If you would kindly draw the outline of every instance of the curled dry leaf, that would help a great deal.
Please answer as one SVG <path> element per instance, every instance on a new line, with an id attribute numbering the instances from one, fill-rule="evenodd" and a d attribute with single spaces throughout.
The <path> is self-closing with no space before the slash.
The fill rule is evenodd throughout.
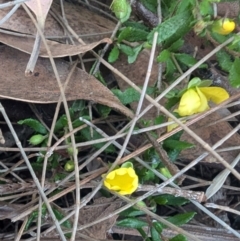
<path id="1" fill-rule="evenodd" d="M 82 45 L 71 45 L 63 44 L 53 41 L 47 40 L 47 43 L 50 49 L 53 58 L 57 58 L 76 55 L 79 54 L 84 53 L 94 48 L 98 45 L 102 43 L 111 43 L 111 41 L 109 38 L 105 38 L 97 42 L 94 42 L 90 44 Z M 34 43 L 34 39 L 29 37 L 22 37 L 5 34 L 1 33 L 0 38 L 0 42 L 17 49 L 26 53 L 31 54 L 33 47 Z M 40 51 L 39 56 L 42 57 L 48 57 L 48 54 L 46 49 L 44 45 L 42 44 L 40 48 Z"/>
<path id="2" fill-rule="evenodd" d="M 24 73 L 25 65 L 28 59 L 28 55 L 24 53 L 3 45 L 0 49 L 1 56 L 0 61 L 0 74 L 1 78 L 0 87 L 0 97 L 35 103 L 53 103 L 58 101 L 60 94 L 52 68 L 49 60 L 40 58 L 39 59 L 35 69 L 35 73 L 29 77 L 25 77 Z M 81 99 L 88 100 L 111 107 L 129 117 L 133 117 L 133 113 L 127 108 L 113 95 L 111 91 L 103 85 L 95 78 L 79 68 L 76 68 L 66 89 L 65 94 L 67 100 L 72 100 Z M 55 62 L 62 83 L 64 83 L 69 72 L 70 66 L 68 63 L 57 59 Z"/>

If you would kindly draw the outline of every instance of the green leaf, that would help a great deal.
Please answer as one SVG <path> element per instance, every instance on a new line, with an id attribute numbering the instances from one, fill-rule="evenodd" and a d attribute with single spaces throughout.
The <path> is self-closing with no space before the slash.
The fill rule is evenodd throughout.
<path id="1" fill-rule="evenodd" d="M 131 14 L 132 9 L 131 8 L 131 4 L 130 6 L 129 2 L 127 2 L 127 12 L 125 16 L 121 18 L 120 17 L 120 22 L 123 23 L 128 20 Z"/>
<path id="2" fill-rule="evenodd" d="M 147 233 L 141 228 L 137 228 L 138 231 L 141 235 L 144 241 L 151 241 L 150 237 L 149 239 Z"/>
<path id="3" fill-rule="evenodd" d="M 163 227 L 161 223 L 156 221 L 153 221 L 152 224 L 159 234 L 161 234 L 162 233 Z"/>
<path id="4" fill-rule="evenodd" d="M 174 195 L 168 194 L 163 194 L 158 196 L 154 196 L 154 198 L 153 198 L 155 202 L 161 205 L 164 205 L 160 203 L 162 203 L 162 200 L 166 200 L 166 205 L 177 206 L 181 206 L 187 203 L 189 203 L 189 200 L 186 199 L 182 197 L 175 197 Z"/>
<path id="5" fill-rule="evenodd" d="M 120 216 L 127 217 L 134 217 L 138 216 L 146 214 L 144 213 L 146 212 L 136 209 L 138 208 L 132 207 L 130 208 L 129 208 L 120 213 Z"/>
<path id="6" fill-rule="evenodd" d="M 136 28 L 130 27 L 125 27 L 127 28 L 123 29 L 118 37 L 118 42 L 121 42 L 122 40 L 126 40 L 130 42 L 135 42 L 148 40 L 147 39 L 148 32 L 144 30 Z"/>
<path id="7" fill-rule="evenodd" d="M 57 121 L 55 125 L 54 132 L 57 132 L 64 129 L 64 127 L 66 127 L 68 125 L 67 120 L 67 118 L 65 114 L 61 116 Z"/>
<path id="8" fill-rule="evenodd" d="M 203 0 L 199 3 L 200 11 L 201 15 L 211 15 L 212 13 L 212 8 L 211 4 L 209 0 Z"/>
<path id="9" fill-rule="evenodd" d="M 121 90 L 117 89 L 112 89 L 113 94 L 117 96 L 123 105 L 126 105 L 136 101 L 139 101 L 140 97 L 140 93 L 136 91 L 136 90 L 131 87 L 122 92 Z M 151 87 L 148 87 L 147 90 L 147 94 L 149 95 L 153 94 L 153 93 L 155 89 Z"/>
<path id="10" fill-rule="evenodd" d="M 190 56 L 192 55 L 181 53 L 176 54 L 174 55 L 178 61 L 185 65 L 189 67 L 191 67 L 198 62 L 197 61 L 194 57 Z"/>
<path id="11" fill-rule="evenodd" d="M 172 60 L 173 59 L 168 59 L 166 62 L 166 68 L 165 77 L 168 82 L 170 82 L 176 79 L 176 75 L 175 74 L 176 70 L 177 70 L 175 65 Z"/>
<path id="12" fill-rule="evenodd" d="M 173 43 L 168 49 L 170 52 L 175 52 L 179 50 L 183 45 L 184 44 L 184 40 L 183 39 L 179 39 Z"/>
<path id="13" fill-rule="evenodd" d="M 240 60 L 239 58 L 235 58 L 234 63 L 232 64 L 229 73 L 230 71 L 229 77 L 230 83 L 232 86 L 237 88 L 240 87 Z"/>
<path id="14" fill-rule="evenodd" d="M 119 53 L 119 50 L 117 46 L 114 46 L 111 51 L 108 57 L 108 61 L 109 63 L 113 63 L 118 59 L 120 51 Z"/>
<path id="15" fill-rule="evenodd" d="M 151 231 L 151 237 L 152 241 L 162 241 L 162 240 L 159 233 L 158 232 L 153 225 L 152 227 L 151 225 L 150 233 Z"/>
<path id="16" fill-rule="evenodd" d="M 180 97 L 175 97 L 168 99 L 165 105 L 165 107 L 169 110 L 174 106 L 180 101 Z"/>
<path id="17" fill-rule="evenodd" d="M 186 27 L 188 27 L 188 32 L 190 29 L 190 24 L 192 16 L 191 15 L 189 11 L 185 11 L 181 13 L 176 15 L 171 18 L 168 19 L 162 23 L 152 30 L 148 36 L 148 42 L 151 43 L 152 43 L 154 34 L 157 30 L 158 34 L 158 38 L 157 43 L 159 44 L 176 34 L 176 32 L 180 32 L 185 31 Z"/>
<path id="18" fill-rule="evenodd" d="M 201 79 L 197 77 L 196 77 L 192 79 L 191 79 L 189 83 L 188 84 L 187 88 L 189 89 L 197 86 L 201 83 Z"/>
<path id="19" fill-rule="evenodd" d="M 175 162 L 177 159 L 181 151 L 180 151 L 176 149 L 171 149 L 167 150 L 167 152 L 169 159 L 173 162 Z"/>
<path id="20" fill-rule="evenodd" d="M 177 235 L 169 240 L 170 241 L 188 241 L 188 240 L 184 235 L 180 234 Z"/>
<path id="21" fill-rule="evenodd" d="M 157 13 L 157 3 L 158 5 L 157 0 L 140 0 L 143 5 L 149 10 L 154 13 Z"/>
<path id="22" fill-rule="evenodd" d="M 113 0 L 112 5 L 111 3 L 111 8 L 117 18 L 120 19 L 121 22 L 125 22 L 122 20 L 126 19 L 125 21 L 129 18 L 130 14 L 129 13 L 129 6 L 130 6 L 127 0 Z M 130 12 L 131 14 L 131 11 Z"/>
<path id="23" fill-rule="evenodd" d="M 157 196 L 153 198 L 156 203 L 160 205 L 166 205 L 168 201 L 167 198 L 159 196 Z"/>
<path id="24" fill-rule="evenodd" d="M 71 108 L 73 112 L 79 112 L 84 110 L 85 108 L 85 104 L 87 103 L 83 100 L 75 100 L 72 105 Z"/>
<path id="25" fill-rule="evenodd" d="M 166 148 L 173 149 L 173 150 L 175 149 L 181 151 L 187 149 L 192 148 L 196 145 L 187 142 L 175 140 L 166 139 L 164 142 L 163 147 Z"/>
<path id="26" fill-rule="evenodd" d="M 172 223 L 177 226 L 180 226 L 187 223 L 195 216 L 196 212 L 186 212 L 188 213 L 178 214 L 177 215 L 167 218 L 167 222 L 168 221 Z"/>
<path id="27" fill-rule="evenodd" d="M 142 49 L 143 45 L 142 44 L 133 48 L 134 54 L 135 55 L 129 56 L 128 57 L 128 63 L 130 64 L 135 62 L 137 57 Z"/>
<path id="28" fill-rule="evenodd" d="M 121 220 L 116 223 L 117 226 L 128 227 L 128 228 L 132 228 L 136 229 L 141 228 L 145 226 L 148 226 L 148 223 L 142 220 L 141 220 L 134 218 L 127 218 L 122 220 Z"/>
<path id="29" fill-rule="evenodd" d="M 53 212 L 55 215 L 55 216 L 58 221 L 62 220 L 65 216 L 55 208 L 52 208 Z M 68 229 L 71 229 L 72 227 L 72 225 L 70 221 L 68 220 L 65 221 L 60 225 Z M 70 233 L 66 233 L 65 235 L 68 239 L 69 237 L 70 239 L 71 235 Z"/>
<path id="30" fill-rule="evenodd" d="M 224 71 L 229 72 L 231 65 L 232 67 L 233 61 L 231 60 L 231 56 L 226 52 L 227 51 L 221 50 L 217 52 L 216 55 L 218 62 L 220 66 Z"/>
<path id="31" fill-rule="evenodd" d="M 160 62 L 164 62 L 171 58 L 171 52 L 168 50 L 166 49 L 162 51 L 157 58 L 157 61 Z"/>
<path id="32" fill-rule="evenodd" d="M 125 54 L 128 56 L 133 56 L 135 54 L 133 48 L 127 45 L 123 44 L 118 44 L 119 49 Z"/>
<path id="33" fill-rule="evenodd" d="M 133 163 L 131 162 L 126 162 L 122 164 L 121 167 L 124 168 L 133 168 Z"/>
<path id="34" fill-rule="evenodd" d="M 101 117 L 105 118 L 108 117 L 109 113 L 111 112 L 111 108 L 107 106 L 99 104 L 98 105 L 97 103 L 96 108 L 101 116 Z"/>
<path id="35" fill-rule="evenodd" d="M 47 134 L 47 130 L 44 126 L 43 124 L 42 124 L 37 120 L 29 118 L 30 119 L 26 119 L 18 121 L 18 124 L 22 125 L 26 125 L 33 129 L 35 132 L 45 135 L 43 134 Z"/>
<path id="36" fill-rule="evenodd" d="M 149 28 L 143 24 L 138 22 L 127 21 L 123 24 L 125 25 L 123 26 L 130 27 L 143 30 L 145 31 L 149 31 Z"/>
<path id="37" fill-rule="evenodd" d="M 213 81 L 209 79 L 205 79 L 207 80 L 202 80 L 200 84 L 199 83 L 198 87 L 207 87 L 211 86 Z"/>

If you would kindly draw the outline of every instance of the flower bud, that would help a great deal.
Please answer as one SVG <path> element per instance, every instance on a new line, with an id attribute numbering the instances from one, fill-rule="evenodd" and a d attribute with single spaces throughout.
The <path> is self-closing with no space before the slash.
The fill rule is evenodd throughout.
<path id="1" fill-rule="evenodd" d="M 70 172 L 74 170 L 75 164 L 74 166 L 74 161 L 70 160 L 68 161 L 67 161 L 64 167 L 64 170 L 68 172 Z"/>
<path id="2" fill-rule="evenodd" d="M 227 35 L 232 32 L 235 28 L 235 22 L 227 18 L 222 19 L 224 18 L 214 21 L 213 25 L 212 26 L 212 31 L 219 34 L 223 35 Z"/>
<path id="3" fill-rule="evenodd" d="M 68 149 L 67 147 L 67 151 L 69 155 L 73 155 L 74 154 L 73 150 L 74 151 L 73 147 L 69 147 Z M 76 149 L 76 153 L 78 154 L 78 149 Z"/>
<path id="4" fill-rule="evenodd" d="M 33 145 L 37 145 L 43 142 L 44 140 L 44 138 L 45 140 L 47 136 L 46 135 L 44 136 L 40 134 L 37 134 L 33 136 L 29 139 L 29 143 Z"/>

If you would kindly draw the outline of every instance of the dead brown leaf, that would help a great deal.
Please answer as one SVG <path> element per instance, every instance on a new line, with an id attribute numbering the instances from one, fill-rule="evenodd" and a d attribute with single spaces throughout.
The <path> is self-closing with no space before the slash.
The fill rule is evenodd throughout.
<path id="1" fill-rule="evenodd" d="M 222 118 L 221 115 L 215 112 L 210 115 L 200 120 L 189 128 L 194 131 L 194 132 L 211 146 L 212 146 L 217 142 L 228 134 L 232 129 L 229 123 L 225 122 L 221 122 L 214 124 L 214 123 Z M 184 133 L 180 139 L 196 145 L 195 148 L 188 149 L 181 152 L 180 158 L 187 161 L 191 161 L 198 157 L 205 152 L 205 149 L 192 138 L 188 134 Z M 240 137 L 238 133 L 234 134 L 217 149 L 236 146 L 240 146 Z M 237 149 L 236 151 L 221 152 L 220 155 L 230 164 L 239 153 Z M 207 163 L 212 164 L 217 167 L 221 166 L 219 162 L 212 155 L 208 155 L 203 161 Z M 213 125 L 208 126 L 211 122 Z"/>
<path id="2" fill-rule="evenodd" d="M 117 201 L 116 200 L 115 202 L 113 198 L 106 198 L 102 197 L 102 198 L 95 199 L 94 204 L 89 206 L 87 206 L 80 210 L 79 219 L 79 224 L 81 225 L 88 224 L 99 219 L 107 216 L 117 209 L 121 207 L 121 202 Z M 117 215 L 110 218 L 81 231 L 84 234 L 93 238 L 96 238 L 97 240 L 106 239 L 106 234 L 111 228 L 115 223 L 116 220 L 118 216 Z"/>
<path id="3" fill-rule="evenodd" d="M 87 52 L 87 51 L 91 50 L 101 43 L 111 43 L 111 41 L 109 38 L 105 38 L 97 42 L 94 42 L 90 44 L 82 45 L 71 45 L 63 44 L 53 41 L 47 40 L 47 43 L 50 49 L 51 53 L 54 58 L 58 58 L 62 57 L 71 56 Z M 0 42 L 17 49 L 26 53 L 31 54 L 35 40 L 33 38 L 27 37 L 22 37 L 5 34 L 1 33 L 0 36 Z M 47 58 L 49 57 L 46 49 L 44 45 L 42 44 L 40 48 L 40 52 L 38 56 Z"/>
<path id="4" fill-rule="evenodd" d="M 0 51 L 1 56 L 0 61 L 0 74 L 1 78 L 0 85 L 0 97 L 35 103 L 53 103 L 58 101 L 60 94 L 59 88 L 56 81 L 52 67 L 48 59 L 39 58 L 33 75 L 29 77 L 24 76 L 25 65 L 28 60 L 28 55 L 24 53 L 8 47 L 6 46 L 1 46 Z M 117 110 L 129 117 L 134 117 L 131 111 L 123 105 L 120 102 L 112 93 L 112 92 L 92 76 L 88 74 L 84 71 L 78 68 L 76 68 L 66 89 L 65 94 L 67 100 L 72 100 L 81 99 L 88 100 L 108 106 Z M 69 63 L 56 59 L 55 61 L 61 81 L 64 83 L 69 72 L 70 67 Z"/>
<path id="5" fill-rule="evenodd" d="M 67 21 L 70 27 L 79 35 L 86 35 L 81 37 L 84 41 L 88 43 L 101 40 L 103 37 L 110 37 L 111 33 L 115 27 L 115 23 L 81 6 L 64 1 L 64 8 Z M 1 25 L 1 29 L 5 29 L 13 31 L 27 34 L 31 35 L 35 35 L 37 31 L 33 23 L 23 8 L 19 8 L 6 22 Z M 61 37 L 65 36 L 64 30 L 55 18 L 50 14 L 48 14 L 46 19 L 44 31 L 45 36 L 52 36 Z M 53 4 L 51 8 L 56 13 L 61 16 L 61 12 L 59 4 Z M 0 9 L 0 20 L 9 12 L 11 8 Z M 2 0 L 0 0 L 0 4 L 5 2 Z"/>

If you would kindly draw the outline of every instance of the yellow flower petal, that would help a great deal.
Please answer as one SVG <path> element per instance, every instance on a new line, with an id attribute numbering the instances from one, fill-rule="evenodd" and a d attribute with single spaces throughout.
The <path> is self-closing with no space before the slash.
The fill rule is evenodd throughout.
<path id="1" fill-rule="evenodd" d="M 107 175 L 105 181 L 104 179 L 104 184 L 108 189 L 113 190 L 118 192 L 122 195 L 125 195 L 133 193 L 137 188 L 138 186 L 138 177 L 135 172 L 133 168 L 129 167 L 130 168 L 124 168 L 122 167 L 111 172 Z"/>
<path id="2" fill-rule="evenodd" d="M 236 27 L 235 22 L 227 18 L 216 20 L 213 24 L 212 27 L 213 32 L 215 32 L 222 35 L 226 35 L 232 32 L 235 28 Z"/>
<path id="3" fill-rule="evenodd" d="M 220 87 L 199 87 L 200 91 L 205 95 L 208 100 L 210 100 L 215 103 L 218 104 L 224 101 L 229 98 L 229 96 L 228 92 L 224 89 Z"/>
<path id="4" fill-rule="evenodd" d="M 209 110 L 208 102 L 206 97 L 197 86 L 196 89 L 196 90 L 200 99 L 200 105 L 196 111 L 195 113 L 200 113 L 206 111 L 208 108 Z"/>
<path id="5" fill-rule="evenodd" d="M 194 114 L 198 109 L 201 105 L 201 101 L 199 96 L 196 90 L 194 89 L 188 89 L 183 95 L 181 98 L 179 105 L 178 112 L 180 116 L 186 116 Z"/>
<path id="6" fill-rule="evenodd" d="M 235 22 L 231 21 L 232 20 L 225 19 L 223 22 L 222 26 L 224 34 L 228 34 L 232 32 L 235 28 Z"/>

